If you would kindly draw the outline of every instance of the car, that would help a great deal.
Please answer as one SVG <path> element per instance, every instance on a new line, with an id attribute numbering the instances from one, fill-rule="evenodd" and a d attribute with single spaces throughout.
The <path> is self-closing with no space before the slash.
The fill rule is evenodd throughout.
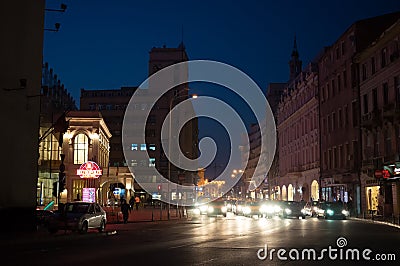
<path id="1" fill-rule="evenodd" d="M 317 217 L 319 218 L 330 219 L 336 219 L 336 218 L 345 220 L 349 215 L 349 213 L 346 207 L 346 205 L 341 202 L 321 202 L 318 207 L 317 213 Z"/>
<path id="2" fill-rule="evenodd" d="M 36 225 L 38 230 L 40 229 L 38 228 L 47 228 L 49 223 L 49 221 L 54 214 L 54 212 L 50 210 L 38 209 L 35 210 L 36 221 Z"/>
<path id="3" fill-rule="evenodd" d="M 226 202 L 222 200 L 214 200 L 207 205 L 207 216 L 211 217 L 212 216 L 223 215 L 225 218 L 227 215 L 227 209 Z"/>
<path id="4" fill-rule="evenodd" d="M 278 214 L 279 208 L 279 202 L 270 200 L 266 200 L 262 202 L 260 207 L 260 211 L 263 217 L 270 218 L 271 218 Z"/>
<path id="5" fill-rule="evenodd" d="M 317 201 L 310 201 L 306 203 L 304 207 L 307 216 L 309 216 L 313 217 L 317 216 L 318 204 L 320 203 Z"/>
<path id="6" fill-rule="evenodd" d="M 245 203 L 245 204 L 242 208 L 242 212 L 244 216 L 253 217 L 255 214 L 258 218 L 259 217 L 263 216 L 262 210 L 263 202 L 261 201 L 249 201 Z"/>
<path id="7" fill-rule="evenodd" d="M 305 215 L 304 204 L 303 202 L 289 201 L 282 201 L 280 204 L 279 213 L 278 215 L 282 218 L 287 218 L 292 217 L 297 218 L 301 218 L 305 219 L 306 213 Z"/>
<path id="8" fill-rule="evenodd" d="M 68 230 L 77 231 L 81 233 L 86 233 L 90 229 L 98 229 L 99 232 L 104 232 L 107 222 L 106 212 L 104 210 L 98 203 L 85 202 L 81 201 L 77 201 L 73 202 L 69 202 L 60 207 L 58 211 L 56 211 L 49 221 L 48 229 L 50 233 L 54 233 L 60 230 Z"/>

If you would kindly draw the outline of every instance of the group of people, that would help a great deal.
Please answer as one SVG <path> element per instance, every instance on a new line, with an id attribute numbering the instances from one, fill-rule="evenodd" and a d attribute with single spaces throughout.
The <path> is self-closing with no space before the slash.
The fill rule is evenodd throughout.
<path id="1" fill-rule="evenodd" d="M 129 213 L 134 209 L 134 205 L 137 211 L 138 210 L 140 203 L 140 199 L 137 195 L 136 197 L 131 197 L 129 201 L 129 205 L 125 199 L 121 199 L 121 211 L 123 215 L 123 222 L 126 223 L 127 223 L 129 218 Z"/>

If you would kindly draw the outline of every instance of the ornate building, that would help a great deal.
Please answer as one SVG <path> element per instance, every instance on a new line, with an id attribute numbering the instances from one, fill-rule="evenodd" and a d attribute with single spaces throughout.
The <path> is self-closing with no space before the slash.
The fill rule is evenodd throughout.
<path id="1" fill-rule="evenodd" d="M 400 198 L 399 171 L 394 169 L 400 168 L 399 154 L 400 150 L 400 55 L 400 19 L 389 27 L 370 45 L 355 58 L 358 65 L 360 84 L 362 150 L 361 175 L 361 194 L 362 204 L 367 212 L 388 216 L 394 214 L 398 217 L 400 208 Z M 390 173 L 390 177 L 384 178 L 381 171 L 387 169 Z M 382 197 L 382 202 L 377 201 Z"/>

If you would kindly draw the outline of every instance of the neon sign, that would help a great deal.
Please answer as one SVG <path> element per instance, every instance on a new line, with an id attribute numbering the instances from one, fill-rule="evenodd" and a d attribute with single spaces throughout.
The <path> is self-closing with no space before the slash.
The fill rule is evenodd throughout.
<path id="1" fill-rule="evenodd" d="M 95 188 L 83 188 L 83 195 L 82 200 L 85 202 L 95 202 L 96 200 Z"/>
<path id="2" fill-rule="evenodd" d="M 81 177 L 82 178 L 98 178 L 102 175 L 102 171 L 100 167 L 94 162 L 90 161 L 87 162 L 81 165 L 79 169 L 77 169 L 77 175 Z"/>

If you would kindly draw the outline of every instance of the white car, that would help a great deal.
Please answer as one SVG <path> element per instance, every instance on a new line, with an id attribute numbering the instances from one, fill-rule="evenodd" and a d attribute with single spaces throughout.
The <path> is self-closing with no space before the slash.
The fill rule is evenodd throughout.
<path id="1" fill-rule="evenodd" d="M 99 204 L 86 202 L 76 201 L 78 202 L 71 202 L 67 203 L 57 211 L 55 213 L 51 218 L 49 222 L 48 229 L 50 233 L 54 233 L 60 230 L 68 230 L 77 231 L 81 233 L 86 233 L 90 229 L 98 229 L 99 232 L 103 232 L 107 223 L 106 213 Z"/>

